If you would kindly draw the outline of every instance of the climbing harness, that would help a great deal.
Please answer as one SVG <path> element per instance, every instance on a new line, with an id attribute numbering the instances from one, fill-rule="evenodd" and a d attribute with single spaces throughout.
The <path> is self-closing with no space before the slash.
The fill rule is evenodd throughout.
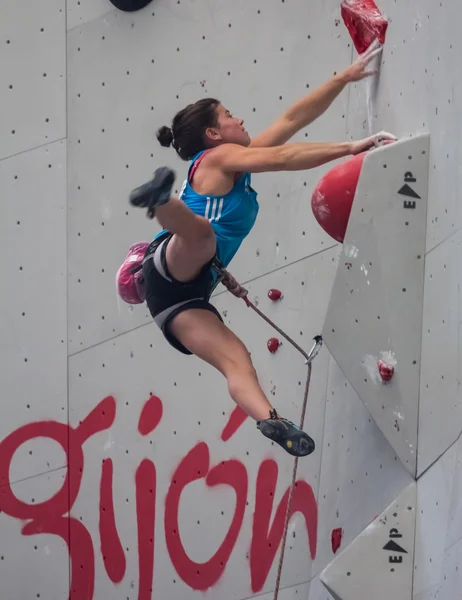
<path id="1" fill-rule="evenodd" d="M 303 429 L 311 380 L 312 362 L 319 352 L 323 344 L 322 337 L 319 335 L 314 337 L 314 343 L 309 353 L 307 353 L 290 337 L 256 307 L 248 298 L 248 290 L 239 284 L 231 274 L 216 260 L 215 260 L 212 266 L 218 276 L 217 284 L 221 282 L 233 295 L 244 300 L 247 306 L 251 308 L 302 354 L 305 359 L 305 363 L 308 367 L 308 370 L 301 416 L 300 421 L 300 428 Z M 292 476 L 292 480 L 286 510 L 282 543 L 275 588 L 274 593 L 273 600 L 278 600 L 287 537 L 288 527 L 291 515 L 291 509 L 293 493 L 295 487 L 299 457 L 295 457 Z"/>

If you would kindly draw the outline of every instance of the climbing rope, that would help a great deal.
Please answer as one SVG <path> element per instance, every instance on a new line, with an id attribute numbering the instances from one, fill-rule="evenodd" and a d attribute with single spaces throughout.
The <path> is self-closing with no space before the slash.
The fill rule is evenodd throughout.
<path id="1" fill-rule="evenodd" d="M 247 306 L 251 308 L 302 354 L 308 367 L 302 410 L 300 421 L 300 428 L 303 429 L 308 399 L 311 380 L 312 366 L 312 362 L 321 349 L 322 343 L 322 336 L 315 336 L 315 342 L 309 353 L 306 353 L 300 346 L 265 315 L 248 299 L 248 290 L 241 286 L 229 272 L 221 266 L 219 269 L 220 281 L 233 295 L 244 300 Z M 285 517 L 282 545 L 273 599 L 274 600 L 278 599 L 286 545 L 289 521 L 290 521 L 293 493 L 296 482 L 298 463 L 299 458 L 295 457 L 292 476 L 292 480 L 290 488 Z"/>

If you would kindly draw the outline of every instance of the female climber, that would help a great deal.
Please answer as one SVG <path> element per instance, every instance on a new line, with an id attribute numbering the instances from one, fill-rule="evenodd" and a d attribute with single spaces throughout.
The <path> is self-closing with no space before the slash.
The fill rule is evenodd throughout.
<path id="1" fill-rule="evenodd" d="M 256 423 L 259 430 L 294 456 L 306 456 L 313 452 L 315 445 L 313 440 L 295 424 L 277 414 L 260 385 L 248 351 L 243 343 L 223 322 L 218 312 L 209 300 L 217 277 L 211 266 L 216 258 L 223 267 L 227 266 L 254 225 L 259 208 L 257 194 L 251 186 L 251 173 L 310 169 L 339 158 L 360 153 L 384 142 L 397 139 L 384 132 L 356 142 L 326 143 L 285 143 L 296 133 L 321 115 L 349 82 L 358 81 L 375 73 L 367 70 L 368 63 L 383 49 L 375 43 L 348 68 L 308 96 L 295 103 L 265 131 L 251 140 L 242 119 L 234 116 L 216 99 L 206 98 L 189 105 L 175 115 L 171 127 L 162 126 L 156 133 L 160 144 L 168 148 L 171 144 L 181 158 L 192 163 L 178 198 L 170 196 L 175 176 L 167 167 L 158 168 L 152 180 L 134 190 L 129 197 L 134 206 L 148 208 L 149 217 L 155 216 L 163 229 L 154 239 L 146 251 L 143 263 L 147 305 L 153 318 L 170 344 L 184 354 L 195 355 L 220 371 L 226 379 L 230 396 Z"/>

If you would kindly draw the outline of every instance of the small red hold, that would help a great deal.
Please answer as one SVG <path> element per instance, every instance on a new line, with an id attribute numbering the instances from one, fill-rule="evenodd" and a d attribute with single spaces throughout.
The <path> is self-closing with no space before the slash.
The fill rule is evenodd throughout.
<path id="1" fill-rule="evenodd" d="M 379 372 L 380 375 L 383 382 L 389 382 L 393 378 L 394 372 L 394 367 L 391 365 L 382 360 L 378 360 L 377 364 Z"/>
<path id="2" fill-rule="evenodd" d="M 343 528 L 333 529 L 331 536 L 332 550 L 334 554 L 337 552 L 341 545 L 342 540 L 343 536 Z"/>
<path id="3" fill-rule="evenodd" d="M 273 301 L 277 301 L 281 299 L 282 295 L 282 293 L 280 290 L 274 289 L 270 289 L 268 293 L 268 297 Z"/>
<path id="4" fill-rule="evenodd" d="M 268 341 L 267 345 L 268 349 L 271 353 L 275 353 L 278 349 L 280 345 L 280 341 L 276 338 L 270 338 Z"/>

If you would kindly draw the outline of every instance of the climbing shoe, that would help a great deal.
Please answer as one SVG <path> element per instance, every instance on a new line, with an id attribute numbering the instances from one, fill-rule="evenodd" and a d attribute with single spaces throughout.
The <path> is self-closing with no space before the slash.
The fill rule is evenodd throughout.
<path id="1" fill-rule="evenodd" d="M 257 422 L 257 427 L 262 433 L 266 437 L 277 443 L 291 455 L 299 457 L 307 456 L 313 452 L 315 448 L 315 444 L 313 440 L 295 424 L 288 420 L 278 416 L 275 410 L 270 411 L 270 418 Z"/>
<path id="2" fill-rule="evenodd" d="M 175 179 L 175 172 L 167 167 L 160 167 L 155 172 L 152 180 L 140 186 L 132 191 L 129 198 L 129 202 L 134 206 L 141 208 L 147 208 L 147 217 L 151 219 L 155 216 L 155 211 L 156 207 L 166 204 L 170 198 L 172 189 Z"/>

